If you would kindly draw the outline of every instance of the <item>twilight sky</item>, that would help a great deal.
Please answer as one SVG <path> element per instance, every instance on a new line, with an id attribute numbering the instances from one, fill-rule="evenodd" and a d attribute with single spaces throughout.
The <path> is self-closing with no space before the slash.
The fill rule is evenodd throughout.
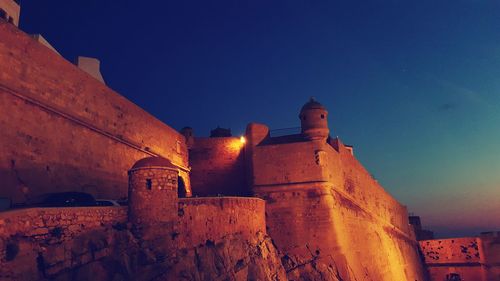
<path id="1" fill-rule="evenodd" d="M 106 0 L 66 1 L 58 0 L 32 1 L 22 0 L 21 28 L 28 33 L 41 33 L 66 59 L 74 61 L 77 54 L 101 59 L 102 73 L 109 86 L 176 129 L 190 125 L 198 136 L 206 136 L 215 126 L 230 127 L 235 135 L 243 133 L 247 123 L 254 121 L 268 124 L 271 129 L 299 126 L 298 110 L 313 95 L 329 109 L 330 129 L 346 143 L 354 145 L 356 156 L 390 193 L 408 207 L 409 211 L 421 216 L 424 225 L 442 236 L 472 235 L 481 231 L 500 230 L 500 1 L 434 1 L 280 1 L 243 0 L 191 1 L 114 1 Z"/>

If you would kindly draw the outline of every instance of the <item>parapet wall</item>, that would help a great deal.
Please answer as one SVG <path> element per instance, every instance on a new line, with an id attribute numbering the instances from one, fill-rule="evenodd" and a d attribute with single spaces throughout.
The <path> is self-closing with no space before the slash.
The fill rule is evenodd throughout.
<path id="1" fill-rule="evenodd" d="M 216 196 L 220 194 L 226 196 L 234 196 L 249 195 L 250 192 L 247 187 L 245 170 L 244 151 L 245 144 L 235 137 L 218 137 L 216 138 L 195 138 L 193 146 L 189 149 L 189 162 L 192 168 L 191 179 L 191 183 L 194 195 L 203 196 Z"/>
<path id="2" fill-rule="evenodd" d="M 218 198 L 193 198 L 179 199 L 178 213 L 179 217 L 177 231 L 179 235 L 176 239 L 179 248 L 191 247 L 200 244 L 204 243 L 208 240 L 215 242 L 219 241 L 221 238 L 232 235 L 239 234 L 250 241 L 254 240 L 258 232 L 266 234 L 265 211 L 265 201 L 257 198 L 227 197 L 220 197 Z"/>
<path id="3" fill-rule="evenodd" d="M 86 263 L 98 256 L 108 255 L 108 243 L 101 244 L 94 241 L 103 241 L 104 229 L 110 228 L 114 225 L 125 223 L 127 218 L 127 207 L 82 207 L 80 208 L 37 208 L 16 210 L 0 213 L 0 280 L 34 280 L 43 270 L 48 275 L 59 272 L 64 269 Z M 88 239 L 82 239 L 82 235 L 90 233 Z"/>
<path id="4" fill-rule="evenodd" d="M 188 164 L 187 151 L 183 136 L 72 64 L 12 25 L 0 22 L 0 103 L 0 126 L 2 130 L 0 137 L 0 176 L 1 180 L 0 197 L 10 197 L 15 202 L 23 202 L 39 194 L 54 191 L 82 191 L 92 193 L 97 197 L 110 198 L 127 197 L 127 170 L 138 160 L 147 156 L 159 155 L 172 161 L 181 171 L 185 179 Z"/>
<path id="5" fill-rule="evenodd" d="M 11 236 L 31 237 L 36 240 L 44 239 L 57 228 L 59 233 L 60 239 L 70 238 L 79 232 L 86 231 L 95 227 L 100 227 L 104 225 L 109 225 L 126 222 L 127 218 L 127 207 L 75 207 L 71 208 L 36 208 L 22 209 L 3 212 L 0 212 L 0 239 L 6 239 Z"/>

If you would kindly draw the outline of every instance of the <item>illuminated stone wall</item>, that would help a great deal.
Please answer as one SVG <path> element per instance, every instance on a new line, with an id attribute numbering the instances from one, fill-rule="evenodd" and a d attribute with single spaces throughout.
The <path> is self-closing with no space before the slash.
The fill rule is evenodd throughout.
<path id="1" fill-rule="evenodd" d="M 178 209 L 174 210 L 172 223 L 174 227 L 156 238 L 147 241 L 136 235 L 127 222 L 127 207 L 49 208 L 39 208 L 19 210 L 0 213 L 0 280 L 46 280 L 42 277 L 53 280 L 150 280 L 161 277 L 162 280 L 286 280 L 285 273 L 276 249 L 266 233 L 265 214 L 265 202 L 257 198 L 224 197 L 226 198 L 193 198 L 179 199 Z M 165 209 L 165 213 L 173 210 Z M 151 240 L 155 243 L 152 248 Z"/>
<path id="2" fill-rule="evenodd" d="M 177 230 L 179 235 L 175 240 L 177 245 L 181 248 L 204 243 L 208 240 L 216 242 L 221 240 L 226 235 L 242 234 L 245 239 L 251 240 L 255 238 L 257 233 L 266 234 L 265 213 L 265 202 L 257 198 L 227 197 L 219 198 L 193 198 L 179 199 L 178 218 L 179 216 Z"/>
<path id="3" fill-rule="evenodd" d="M 70 63 L 10 24 L 0 23 L 0 126 L 2 130 L 0 137 L 0 176 L 2 183 L 0 190 L 0 197 L 10 197 L 16 202 L 23 202 L 41 193 L 57 191 L 85 191 L 102 198 L 120 198 L 127 196 L 127 170 L 139 159 L 152 155 L 159 155 L 172 161 L 180 170 L 185 182 L 189 184 L 186 167 L 188 166 L 187 151 L 183 137 L 174 130 Z"/>
<path id="4" fill-rule="evenodd" d="M 170 168 L 158 167 L 135 168 L 129 171 L 129 218 L 130 222 L 136 225 L 140 225 L 152 227 L 161 227 L 161 223 L 167 223 L 175 220 L 177 215 L 176 211 L 178 203 L 178 174 L 176 170 Z"/>
<path id="5" fill-rule="evenodd" d="M 301 278 L 305 280 L 323 278 L 318 280 L 411 280 L 424 280 L 424 271 L 418 255 L 418 245 L 408 223 L 407 210 L 386 192 L 371 176 L 340 141 L 334 140 L 329 144 L 324 141 L 312 141 L 302 140 L 296 135 L 277 139 L 266 139 L 249 147 L 248 162 L 253 170 L 253 189 L 256 195 L 266 200 L 266 212 L 268 231 L 283 255 L 283 260 L 289 279 L 293 280 Z M 256 139 L 250 134 L 247 139 Z"/>
<path id="6" fill-rule="evenodd" d="M 425 240 L 419 242 L 430 277 L 430 281 L 441 281 L 454 274 L 459 275 L 462 280 L 493 281 L 500 281 L 500 233 L 491 233 L 476 237 L 470 237 L 443 239 Z"/>
<path id="7" fill-rule="evenodd" d="M 247 187 L 245 171 L 244 150 L 244 144 L 236 137 L 219 137 L 215 138 L 195 138 L 194 143 L 189 151 L 189 162 L 192 168 L 192 172 L 190 176 L 194 196 L 213 196 L 222 195 L 226 196 L 243 195 L 248 195 L 250 192 Z"/>
<path id="8" fill-rule="evenodd" d="M 9 211 L 0 213 L 0 280 L 36 280 L 41 279 L 43 270 L 48 277 L 69 268 L 89 263 L 94 259 L 98 259 L 111 253 L 109 244 L 110 238 L 110 231 L 114 225 L 123 224 L 127 221 L 127 207 L 83 207 L 81 208 L 39 208 Z"/>

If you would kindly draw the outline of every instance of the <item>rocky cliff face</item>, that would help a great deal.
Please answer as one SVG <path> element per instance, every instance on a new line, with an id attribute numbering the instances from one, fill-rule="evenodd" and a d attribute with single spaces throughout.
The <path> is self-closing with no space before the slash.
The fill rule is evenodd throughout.
<path id="1" fill-rule="evenodd" d="M 69 254 L 60 256 L 61 259 L 68 255 L 72 260 L 67 268 L 54 269 L 59 264 L 65 264 L 63 260 L 59 260 L 50 252 L 45 252 L 42 259 L 33 252 L 31 260 L 38 261 L 38 266 L 27 269 L 24 273 L 11 275 L 11 280 L 32 280 L 38 276 L 39 280 L 91 280 L 95 281 L 106 280 L 191 280 L 201 281 L 218 280 L 267 280 L 271 281 L 288 280 L 277 251 L 269 237 L 261 233 L 257 234 L 254 240 L 249 241 L 238 235 L 230 235 L 216 242 L 208 240 L 204 243 L 191 248 L 174 249 L 168 244 L 172 239 L 168 236 L 164 241 L 164 247 L 150 241 L 142 241 L 133 235 L 131 231 L 125 228 L 116 227 L 98 233 L 94 231 L 82 235 L 74 239 L 71 243 L 59 245 L 62 252 L 69 250 Z M 76 256 L 85 257 L 77 260 Z M 34 269 L 38 271 L 35 275 Z"/>
<path id="2" fill-rule="evenodd" d="M 173 238 L 168 236 L 154 241 L 145 241 L 138 237 L 125 224 L 116 225 L 86 232 L 74 237 L 70 240 L 58 240 L 56 236 L 43 241 L 34 241 L 25 237 L 17 237 L 7 243 L 18 246 L 18 252 L 11 255 L 12 260 L 8 261 L 0 272 L 0 280 L 54 280 L 61 281 L 70 280 L 74 281 L 85 280 L 99 281 L 138 280 L 225 281 L 234 280 L 276 281 L 295 280 L 322 280 L 340 281 L 339 275 L 334 268 L 324 268 L 323 264 L 313 255 L 310 260 L 297 260 L 287 256 L 280 256 L 270 237 L 260 232 L 251 241 L 237 234 L 224 237 L 218 241 L 208 241 L 190 248 L 177 248 L 172 244 Z"/>

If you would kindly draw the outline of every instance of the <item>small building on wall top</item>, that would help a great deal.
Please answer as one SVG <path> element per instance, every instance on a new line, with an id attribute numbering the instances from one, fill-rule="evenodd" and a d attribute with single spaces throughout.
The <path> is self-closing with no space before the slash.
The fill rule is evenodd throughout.
<path id="1" fill-rule="evenodd" d="M 329 136 L 328 119 L 328 112 L 324 106 L 312 97 L 310 99 L 301 109 L 299 116 L 301 123 L 301 131 L 304 136 L 311 140 L 325 139 Z"/>
<path id="2" fill-rule="evenodd" d="M 19 1 L 9 0 L 0 0 L 0 19 L 2 19 L 16 26 L 19 26 L 20 10 L 20 6 L 18 2 Z"/>

